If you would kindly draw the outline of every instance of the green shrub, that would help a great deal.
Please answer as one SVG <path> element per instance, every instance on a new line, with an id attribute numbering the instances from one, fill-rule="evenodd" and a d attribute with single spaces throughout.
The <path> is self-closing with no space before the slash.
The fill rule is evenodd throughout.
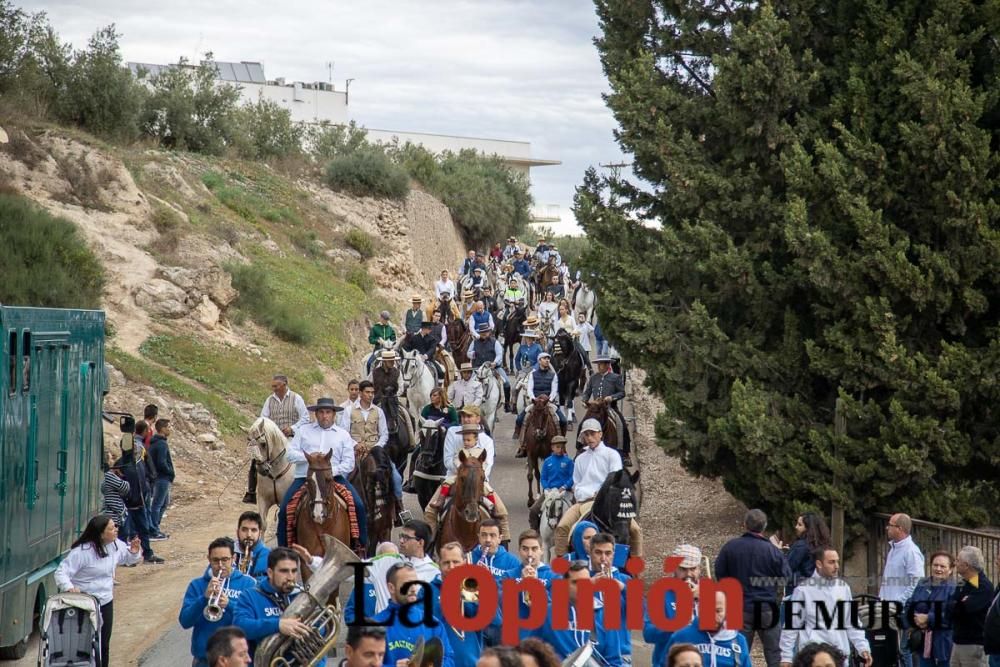
<path id="1" fill-rule="evenodd" d="M 104 280 L 103 268 L 73 224 L 65 219 L 53 217 L 23 197 L 9 194 L 0 194 L 0 264 L 3 268 L 4 279 L 0 283 L 0 302 L 13 305 L 74 308 L 99 308 Z"/>
<path id="2" fill-rule="evenodd" d="M 352 262 L 344 268 L 344 279 L 349 283 L 355 286 L 364 292 L 367 292 L 371 284 L 371 279 L 367 271 L 362 265 Z"/>
<path id="3" fill-rule="evenodd" d="M 214 191 L 226 184 L 226 178 L 218 172 L 214 171 L 208 171 L 203 174 L 201 178 L 202 182 L 210 191 Z"/>
<path id="4" fill-rule="evenodd" d="M 180 225 L 183 219 L 173 209 L 168 206 L 154 201 L 152 216 L 151 220 L 156 230 L 162 234 L 175 232 Z"/>
<path id="5" fill-rule="evenodd" d="M 320 243 L 315 232 L 311 230 L 301 230 L 290 234 L 289 238 L 293 245 L 307 255 L 311 257 L 319 257 L 323 255 L 323 248 Z"/>
<path id="6" fill-rule="evenodd" d="M 309 155 L 320 164 L 324 163 L 334 158 L 352 153 L 360 149 L 368 148 L 365 130 L 357 126 L 356 122 L 352 121 L 347 125 L 335 125 L 325 122 L 315 125 L 311 125 L 305 130 L 304 141 Z"/>
<path id="7" fill-rule="evenodd" d="M 263 98 L 254 103 L 239 109 L 236 114 L 236 121 L 240 129 L 239 136 L 241 143 L 238 147 L 241 157 L 249 159 L 265 159 L 282 158 L 300 154 L 302 150 L 303 127 L 292 121 L 290 111 L 281 107 L 275 102 Z"/>
<path id="8" fill-rule="evenodd" d="M 245 311 L 259 324 L 269 329 L 280 338 L 292 343 L 305 344 L 312 340 L 313 334 L 308 320 L 285 303 L 275 300 L 270 287 L 266 271 L 262 267 L 255 264 L 233 264 L 226 265 L 226 270 L 231 274 L 233 286 L 238 290 L 239 296 L 234 304 L 237 308 Z"/>
<path id="9" fill-rule="evenodd" d="M 345 191 L 358 196 L 369 196 L 396 199 L 404 199 L 409 190 L 409 177 L 402 168 L 392 163 L 386 155 L 376 148 L 368 148 L 337 157 L 330 161 L 326 169 L 326 182 L 332 189 Z"/>
<path id="10" fill-rule="evenodd" d="M 371 236 L 362 230 L 355 228 L 348 231 L 345 236 L 345 241 L 347 245 L 357 251 L 365 261 L 375 255 L 375 244 Z"/>

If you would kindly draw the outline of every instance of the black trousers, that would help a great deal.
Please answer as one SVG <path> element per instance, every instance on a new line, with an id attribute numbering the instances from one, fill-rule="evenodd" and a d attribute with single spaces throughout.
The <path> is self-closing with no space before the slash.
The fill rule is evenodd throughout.
<path id="1" fill-rule="evenodd" d="M 113 600 L 100 607 L 101 616 L 100 649 L 101 667 L 108 667 L 109 663 L 110 647 L 110 642 L 113 625 Z"/>
<path id="2" fill-rule="evenodd" d="M 255 458 L 251 460 L 251 464 L 249 470 L 247 488 L 248 492 L 255 495 L 257 488 L 257 481 L 256 460 Z"/>

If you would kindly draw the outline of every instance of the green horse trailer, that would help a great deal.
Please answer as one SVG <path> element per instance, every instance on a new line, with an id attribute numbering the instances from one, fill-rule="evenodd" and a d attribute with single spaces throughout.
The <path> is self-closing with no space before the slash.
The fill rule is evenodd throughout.
<path id="1" fill-rule="evenodd" d="M 0 659 L 22 657 L 47 596 L 55 593 L 54 571 L 90 518 L 100 510 L 101 496 L 103 442 L 102 405 L 107 383 L 104 368 L 104 312 L 92 311 L 0 306 L 0 485 Z"/>

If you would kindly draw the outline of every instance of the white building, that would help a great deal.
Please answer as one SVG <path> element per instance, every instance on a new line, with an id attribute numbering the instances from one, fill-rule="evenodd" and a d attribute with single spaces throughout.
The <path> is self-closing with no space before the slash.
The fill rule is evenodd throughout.
<path id="1" fill-rule="evenodd" d="M 349 97 L 347 91 L 337 91 L 332 83 L 320 82 L 308 83 L 298 82 L 288 83 L 282 78 L 267 80 L 261 63 L 248 61 L 237 62 L 216 62 L 219 81 L 236 85 L 240 90 L 241 101 L 245 104 L 267 99 L 288 110 L 293 121 L 308 123 L 326 122 L 343 125 L 350 121 L 348 110 Z M 436 154 L 446 150 L 455 152 L 471 148 L 485 154 L 499 156 L 513 169 L 530 177 L 530 167 L 560 165 L 561 161 L 532 158 L 530 142 L 366 128 L 368 139 L 374 142 L 390 143 L 394 140 L 421 145 Z M 129 69 L 138 76 L 140 70 L 145 70 L 151 79 L 166 68 L 175 66 L 129 62 Z"/>

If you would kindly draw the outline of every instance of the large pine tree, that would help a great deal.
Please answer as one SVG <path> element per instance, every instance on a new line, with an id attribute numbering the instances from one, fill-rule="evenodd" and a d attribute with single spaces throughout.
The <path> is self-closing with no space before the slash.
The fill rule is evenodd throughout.
<path id="1" fill-rule="evenodd" d="M 967 524 L 986 524 L 997 517 L 1000 463 L 1000 227 L 998 223 L 998 126 L 1000 122 L 1000 5 L 994 2 L 869 0 L 752 2 L 729 0 L 597 0 L 602 33 L 596 43 L 612 90 L 606 100 L 619 123 L 618 141 L 633 160 L 638 185 L 600 178 L 592 170 L 578 190 L 575 213 L 592 241 L 585 263 L 598 275 L 601 323 L 626 358 L 648 371 L 648 384 L 667 404 L 657 421 L 658 442 L 694 473 L 722 478 L 728 490 L 747 504 L 767 508 L 786 521 L 808 506 L 828 512 L 832 501 L 845 507 L 854 527 L 871 511 L 907 511 L 919 518 Z M 848 428 L 842 437 L 834 431 L 837 398 Z"/>

